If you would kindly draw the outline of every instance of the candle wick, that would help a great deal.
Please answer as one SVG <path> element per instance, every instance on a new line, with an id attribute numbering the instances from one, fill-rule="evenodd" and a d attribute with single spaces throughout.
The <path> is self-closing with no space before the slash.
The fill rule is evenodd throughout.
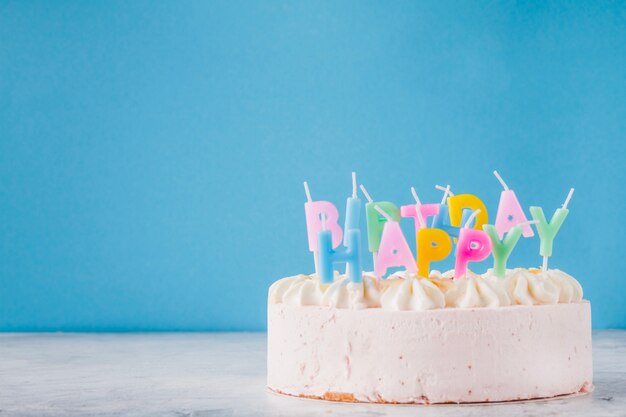
<path id="1" fill-rule="evenodd" d="M 454 196 L 450 188 L 450 186 L 449 184 L 445 187 L 439 185 L 435 185 L 435 188 L 441 191 L 444 191 L 444 196 L 443 194 L 442 200 L 440 204 L 445 204 L 448 195 L 453 196 Z"/>
<path id="2" fill-rule="evenodd" d="M 506 192 L 507 190 L 508 192 L 509 188 L 500 175 L 497 170 L 494 170 L 493 173 L 498 180 L 501 184 Z"/>
<path id="3" fill-rule="evenodd" d="M 475 218 L 481 211 L 482 210 L 478 209 L 472 212 L 472 213 L 466 222 L 464 226 L 464 228 L 468 228 L 469 227 L 471 223 Z"/>
<path id="4" fill-rule="evenodd" d="M 356 176 L 356 172 L 353 171 L 352 174 L 352 197 L 355 198 L 357 197 L 357 185 Z"/>
<path id="5" fill-rule="evenodd" d="M 570 188 L 570 190 L 563 205 L 562 206 L 563 209 L 567 209 L 567 207 L 572 197 L 574 192 L 574 188 Z"/>
<path id="6" fill-rule="evenodd" d="M 416 212 L 420 226 L 421 227 L 423 228 L 427 226 L 425 226 L 425 222 L 421 212 L 421 202 L 418 196 L 414 187 L 411 187 L 411 191 L 414 198 L 416 202 Z"/>
<path id="7" fill-rule="evenodd" d="M 365 188 L 364 185 L 361 184 L 360 187 L 361 190 L 365 196 L 368 201 L 368 202 L 372 203 L 373 201 L 373 200 Z"/>
<path id="8" fill-rule="evenodd" d="M 381 208 L 377 205 L 375 205 L 374 208 L 389 221 L 393 221 L 393 219 Z"/>
<path id="9" fill-rule="evenodd" d="M 530 221 L 521 222 L 516 225 L 521 227 L 526 225 L 537 224 L 539 223 L 539 220 L 528 220 Z"/>
<path id="10" fill-rule="evenodd" d="M 312 198 L 311 195 L 307 181 L 304 181 L 303 185 L 304 185 L 305 192 L 307 199 L 307 200 L 309 203 L 312 202 Z"/>

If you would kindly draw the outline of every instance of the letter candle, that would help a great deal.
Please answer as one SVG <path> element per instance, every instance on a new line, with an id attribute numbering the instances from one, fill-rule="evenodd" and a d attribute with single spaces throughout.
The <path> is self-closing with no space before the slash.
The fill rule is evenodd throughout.
<path id="1" fill-rule="evenodd" d="M 471 194 L 458 194 L 448 198 L 450 225 L 454 227 L 460 227 L 464 224 L 467 224 L 466 214 L 473 214 L 472 218 L 475 218 L 475 223 L 472 227 L 482 232 L 482 225 L 488 223 L 488 215 L 486 207 L 482 200 L 476 196 Z"/>
<path id="2" fill-rule="evenodd" d="M 381 279 L 390 267 L 404 266 L 408 272 L 417 272 L 416 264 L 413 255 L 401 229 L 399 223 L 395 220 L 379 206 L 376 203 L 373 208 L 382 215 L 386 219 L 383 230 L 378 253 L 376 258 L 375 267 L 375 275 Z"/>
<path id="3" fill-rule="evenodd" d="M 412 186 L 411 191 L 416 202 L 415 209 L 420 227 L 416 232 L 416 248 L 418 273 L 424 277 L 429 277 L 429 267 L 431 262 L 444 259 L 450 252 L 452 247 L 452 243 L 448 234 L 441 229 L 429 228 L 426 225 L 422 215 L 422 210 L 423 206 L 414 188 Z M 444 201 L 449 190 L 449 185 L 444 195 Z"/>
<path id="4" fill-rule="evenodd" d="M 435 188 L 445 192 L 439 205 L 438 214 L 435 215 L 431 223 L 431 228 L 443 230 L 453 237 L 458 238 L 460 227 L 452 226 L 450 215 L 450 205 L 445 203 L 449 201 L 448 195 L 451 199 L 456 196 L 450 190 L 450 185 L 443 187 L 439 185 L 435 185 Z M 472 210 L 468 208 L 463 208 L 462 213 L 461 224 L 464 224 L 471 214 Z"/>
<path id="5" fill-rule="evenodd" d="M 494 170 L 493 174 L 501 184 L 503 188 L 500 198 L 495 221 L 495 228 L 500 239 L 504 236 L 505 233 L 518 224 L 523 224 L 522 228 L 524 237 L 531 237 L 535 235 L 518 200 L 513 190 L 510 189 L 496 170 Z"/>
<path id="6" fill-rule="evenodd" d="M 416 237 L 421 227 L 428 227 L 427 225 L 421 226 L 418 216 L 418 204 L 410 204 L 408 205 L 404 205 L 400 207 L 401 217 L 414 219 L 415 232 Z M 424 219 L 429 217 L 436 216 L 439 212 L 440 208 L 440 204 L 419 204 L 419 215 Z"/>
<path id="7" fill-rule="evenodd" d="M 483 225 L 483 229 L 487 234 L 491 240 L 492 244 L 492 253 L 494 260 L 494 264 L 493 269 L 494 273 L 497 277 L 504 278 L 506 273 L 506 265 L 509 257 L 522 235 L 523 228 L 526 226 L 530 227 L 530 224 L 534 224 L 539 223 L 536 221 L 525 221 L 527 222 L 519 223 L 511 228 L 505 233 L 504 240 L 499 236 L 496 227 L 493 225 L 487 224 Z"/>
<path id="8" fill-rule="evenodd" d="M 360 230 L 356 229 L 350 229 L 346 231 L 347 239 L 346 249 L 342 251 L 335 251 L 332 247 L 332 236 L 331 231 L 326 230 L 325 214 L 322 214 L 322 229 L 318 234 L 318 245 L 320 272 L 320 283 L 325 284 L 332 283 L 334 278 L 333 267 L 334 263 L 345 263 L 350 266 L 346 268 L 350 272 L 346 272 L 352 282 L 357 283 L 362 283 L 362 271 L 360 257 L 360 241 L 361 239 Z"/>
<path id="9" fill-rule="evenodd" d="M 349 238 L 348 230 L 360 230 L 359 226 L 361 202 L 357 195 L 357 191 L 356 172 L 352 172 L 352 195 L 347 198 L 346 207 L 346 214 L 344 226 L 344 238 L 343 243 L 348 248 Z M 346 274 L 349 274 L 350 268 L 350 263 L 346 263 Z"/>
<path id="10" fill-rule="evenodd" d="M 348 240 L 347 231 L 351 229 L 359 229 L 360 212 L 361 202 L 357 195 L 357 191 L 356 172 L 352 172 L 352 195 L 347 198 L 346 207 L 346 215 L 345 219 L 344 230 L 346 233 L 344 236 L 344 245 L 347 246 Z"/>
<path id="11" fill-rule="evenodd" d="M 414 187 L 411 187 L 411 192 L 416 204 L 415 203 L 416 213 L 417 217 L 420 228 L 425 228 L 426 226 L 425 222 L 424 217 L 421 210 L 422 205 Z"/>
<path id="12" fill-rule="evenodd" d="M 534 220 L 538 221 L 537 229 L 540 239 L 540 254 L 543 258 L 542 270 L 546 271 L 548 268 L 548 259 L 552 254 L 553 241 L 569 212 L 567 208 L 574 192 L 574 188 L 571 188 L 561 208 L 556 209 L 549 223 L 547 221 L 542 208 L 534 206 L 530 208 L 530 213 Z"/>
<path id="13" fill-rule="evenodd" d="M 470 261 L 482 261 L 488 257 L 492 247 L 491 241 L 488 235 L 483 231 L 470 228 L 471 223 L 476 216 L 480 215 L 480 210 L 475 210 L 467 220 L 465 224 L 460 231 L 456 251 L 455 272 L 453 277 L 458 278 L 465 277 L 467 270 L 467 266 Z"/>
<path id="14" fill-rule="evenodd" d="M 315 272 L 319 277 L 318 246 L 318 234 L 322 227 L 322 216 L 332 236 L 332 245 L 334 249 L 341 244 L 343 234 L 341 228 L 338 223 L 339 214 L 337 208 L 331 203 L 327 201 L 313 201 L 311 195 L 308 184 L 305 180 L 304 186 L 307 202 L 304 204 L 307 229 L 309 250 L 314 253 Z"/>
<path id="15" fill-rule="evenodd" d="M 400 212 L 398 207 L 393 203 L 384 201 L 375 203 L 363 185 L 361 183 L 360 187 L 368 202 L 365 206 L 368 240 L 368 249 L 373 255 L 373 266 L 375 267 L 383 230 L 388 217 L 392 218 L 397 223 L 400 219 Z M 387 217 L 379 215 L 379 212 L 374 208 L 377 205 L 382 208 L 387 215 Z"/>
<path id="16" fill-rule="evenodd" d="M 452 196 L 454 195 L 450 189 L 450 185 L 443 187 L 439 185 L 435 185 L 436 189 L 444 191 L 443 197 L 439 206 L 437 215 L 435 215 L 431 223 L 431 228 L 436 228 L 446 230 L 450 227 L 448 206 L 446 204 L 447 199 L 448 195 Z"/>

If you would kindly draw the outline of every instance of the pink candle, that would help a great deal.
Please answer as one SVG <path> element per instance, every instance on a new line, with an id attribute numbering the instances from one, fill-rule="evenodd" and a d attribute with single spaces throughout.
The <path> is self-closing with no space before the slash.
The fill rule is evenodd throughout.
<path id="1" fill-rule="evenodd" d="M 401 216 L 407 218 L 413 218 L 414 220 L 415 231 L 416 235 L 419 231 L 421 227 L 418 214 L 418 209 L 416 204 L 410 204 L 401 206 Z M 428 222 L 428 218 L 437 215 L 439 212 L 439 204 L 423 204 L 419 206 L 419 211 L 427 226 Z"/>
<path id="2" fill-rule="evenodd" d="M 305 180 L 304 185 L 307 201 L 304 205 L 305 207 L 305 212 L 307 229 L 309 250 L 314 253 L 315 269 L 317 274 L 319 271 L 319 267 L 317 258 L 318 254 L 318 235 L 323 229 L 322 219 L 325 218 L 325 229 L 331 232 L 332 238 L 332 247 L 335 248 L 341 244 L 343 235 L 342 230 L 338 222 L 339 218 L 339 214 L 337 209 L 331 202 L 325 201 L 313 201 L 310 192 L 307 182 Z"/>
<path id="3" fill-rule="evenodd" d="M 456 251 L 455 271 L 454 276 L 456 279 L 464 277 L 467 271 L 467 266 L 470 261 L 477 262 L 486 259 L 490 254 L 492 247 L 492 243 L 488 235 L 484 231 L 471 228 L 469 226 L 480 210 L 475 210 L 460 231 Z"/>
<path id="4" fill-rule="evenodd" d="M 378 206 L 375 206 L 376 210 L 380 212 L 387 220 L 384 226 L 378 252 L 376 257 L 375 268 L 375 274 L 379 277 L 383 277 L 389 268 L 403 266 L 410 272 L 417 272 L 417 267 L 412 253 L 398 222 L 393 220 L 389 215 Z"/>
<path id="5" fill-rule="evenodd" d="M 496 170 L 494 174 L 503 187 L 504 189 L 501 194 L 496 216 L 495 225 L 496 230 L 500 239 L 502 239 L 504 234 L 517 225 L 523 223 L 522 228 L 522 233 L 524 237 L 531 237 L 535 235 L 520 204 L 513 190 L 510 189 Z"/>

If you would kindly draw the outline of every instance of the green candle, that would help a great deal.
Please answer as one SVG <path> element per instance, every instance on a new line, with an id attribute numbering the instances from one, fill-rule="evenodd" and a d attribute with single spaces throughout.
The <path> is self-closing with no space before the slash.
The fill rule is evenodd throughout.
<path id="1" fill-rule="evenodd" d="M 522 227 L 519 225 L 514 226 L 507 232 L 501 241 L 495 226 L 488 224 L 483 225 L 483 229 L 488 235 L 492 242 L 492 253 L 494 260 L 493 270 L 495 275 L 501 278 L 505 277 L 507 261 L 514 248 L 522 235 Z"/>
<path id="2" fill-rule="evenodd" d="M 382 202 L 375 202 L 362 184 L 360 187 L 368 202 L 365 206 L 367 231 L 368 237 L 368 249 L 373 255 L 375 264 L 376 255 L 378 251 L 384 226 L 387 221 L 385 217 L 381 216 L 374 206 L 378 206 L 391 217 L 393 221 L 400 222 L 400 209 L 393 203 L 384 201 Z"/>
<path id="3" fill-rule="evenodd" d="M 549 223 L 547 221 L 542 208 L 534 206 L 530 208 L 530 212 L 534 220 L 538 220 L 537 228 L 540 239 L 540 254 L 545 257 L 548 257 L 552 255 L 553 241 L 560 228 L 568 214 L 569 210 L 564 208 L 560 208 L 556 210 Z"/>
<path id="4" fill-rule="evenodd" d="M 366 204 L 366 220 L 368 235 L 368 248 L 370 252 L 377 252 L 379 248 L 382 234 L 387 219 L 381 216 L 375 208 L 377 206 L 387 213 L 393 221 L 400 222 L 400 212 L 398 207 L 394 203 L 384 201 L 382 202 L 371 202 Z"/>
<path id="5" fill-rule="evenodd" d="M 567 207 L 575 189 L 571 188 L 565 201 L 562 207 L 556 210 L 551 219 L 550 222 L 547 221 L 542 208 L 534 206 L 529 208 L 531 215 L 536 222 L 537 220 L 537 228 L 540 239 L 540 255 L 543 256 L 543 264 L 542 269 L 547 270 L 548 257 L 552 256 L 553 241 L 569 212 Z"/>

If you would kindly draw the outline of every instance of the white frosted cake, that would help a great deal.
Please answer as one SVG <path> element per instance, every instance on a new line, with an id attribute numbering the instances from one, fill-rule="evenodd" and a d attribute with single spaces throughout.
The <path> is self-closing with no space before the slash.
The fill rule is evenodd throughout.
<path id="1" fill-rule="evenodd" d="M 344 228 L 339 225 L 339 211 L 331 202 L 313 200 L 306 181 L 304 185 L 307 201 L 305 205 L 309 250 L 314 255 L 315 274 L 282 278 L 270 286 L 268 304 L 268 387 L 276 392 L 294 396 L 348 402 L 409 403 L 474 403 L 540 399 L 589 392 L 592 387 L 591 308 L 578 281 L 564 272 L 548 267 L 555 237 L 565 220 L 574 189 L 570 189 L 563 203 L 548 221 L 541 206 L 530 206 L 532 220 L 528 220 L 520 202 L 496 170 L 494 174 L 503 187 L 494 224 L 489 224 L 487 208 L 479 197 L 469 194 L 453 194 L 449 186 L 435 186 L 445 193 L 440 203 L 422 204 L 415 188 L 410 188 L 415 203 L 399 206 L 387 201 L 374 201 L 362 184 L 360 188 L 366 198 L 367 248 L 373 256 L 373 273 L 363 273 L 360 221 L 361 202 L 357 194 L 356 174 L 352 173 L 352 195 L 347 199 Z M 508 258 L 520 239 L 535 237 L 534 224 L 539 240 L 539 253 L 543 260 L 541 269 L 507 269 Z M 415 233 L 415 253 L 411 248 L 400 225 L 402 217 L 413 222 Z M 442 274 L 429 266 L 454 254 L 454 269 Z M 467 266 L 493 257 L 493 268 L 481 275 L 472 272 Z M 345 276 L 335 272 L 338 267 L 346 271 Z"/>
<path id="2" fill-rule="evenodd" d="M 301 275 L 282 279 L 274 283 L 269 290 L 268 321 L 268 387 L 276 392 L 302 397 L 351 402 L 407 403 L 457 403 L 494 402 L 546 398 L 588 391 L 592 385 L 591 332 L 590 303 L 582 299 L 582 288 L 574 278 L 558 270 L 538 270 L 508 269 L 504 279 L 496 277 L 489 271 L 483 276 L 470 273 L 463 279 L 452 279 L 452 272 L 441 275 L 434 270 L 427 279 L 403 271 L 383 281 L 370 274 L 364 274 L 362 283 L 352 283 L 346 276 L 336 275 L 333 284 L 322 284 L 316 276 Z"/>

